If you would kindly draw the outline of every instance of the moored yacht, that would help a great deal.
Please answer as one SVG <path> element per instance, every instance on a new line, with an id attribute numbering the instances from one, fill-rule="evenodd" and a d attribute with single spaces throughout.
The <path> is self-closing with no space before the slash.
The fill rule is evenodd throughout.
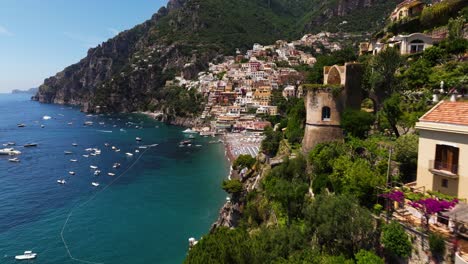
<path id="1" fill-rule="evenodd" d="M 100 186 L 99 185 L 99 183 L 97 182 L 93 182 L 90 184 L 96 187 Z"/>
<path id="2" fill-rule="evenodd" d="M 19 162 L 21 161 L 17 158 L 12 158 L 8 160 L 11 162 Z"/>
<path id="3" fill-rule="evenodd" d="M 57 180 L 57 183 L 61 184 L 65 184 L 67 182 L 63 179 L 59 179 L 61 180 Z"/>
<path id="4" fill-rule="evenodd" d="M 11 155 L 9 156 L 17 155 L 21 154 L 21 152 L 12 148 L 3 148 L 5 149 L 0 149 L 0 155 Z"/>

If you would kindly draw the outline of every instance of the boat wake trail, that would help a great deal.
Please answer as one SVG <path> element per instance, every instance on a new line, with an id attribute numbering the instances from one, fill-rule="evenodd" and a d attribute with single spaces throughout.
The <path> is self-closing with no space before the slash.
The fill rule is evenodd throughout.
<path id="1" fill-rule="evenodd" d="M 69 247 L 64 237 L 64 232 L 70 218 L 75 210 L 87 204 L 93 200 L 98 195 L 103 192 L 120 178 L 126 174 L 143 156 L 150 148 L 146 148 L 136 160 L 117 177 L 107 185 L 99 191 L 98 191 L 85 201 L 84 202 L 75 204 L 72 208 L 68 214 L 65 222 L 61 230 L 60 236 L 65 247 L 68 255 L 70 259 L 71 259 L 78 262 L 92 264 L 105 264 L 102 262 L 97 262 L 85 260 L 77 258 L 72 255 Z"/>

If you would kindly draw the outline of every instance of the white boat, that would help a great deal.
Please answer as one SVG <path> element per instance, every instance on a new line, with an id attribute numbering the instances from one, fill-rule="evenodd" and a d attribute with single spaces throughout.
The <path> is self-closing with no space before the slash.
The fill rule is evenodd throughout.
<path id="1" fill-rule="evenodd" d="M 21 154 L 21 152 L 12 148 L 3 148 L 5 149 L 0 149 L 0 155 L 11 155 L 9 156 L 17 155 Z"/>
<path id="2" fill-rule="evenodd" d="M 35 147 L 39 144 L 35 143 L 28 143 L 23 146 L 25 147 Z"/>
<path id="3" fill-rule="evenodd" d="M 135 151 L 135 153 L 139 153 L 140 152 L 137 148 Z"/>
<path id="4" fill-rule="evenodd" d="M 191 139 L 194 139 L 195 137 L 195 136 L 191 134 L 192 135 L 189 135 L 190 140 Z"/>
<path id="5" fill-rule="evenodd" d="M 98 154 L 94 153 L 90 153 L 91 156 L 96 156 Z"/>
<path id="6" fill-rule="evenodd" d="M 73 122 L 69 122 L 66 124 L 70 125 L 73 125 Z"/>
<path id="7" fill-rule="evenodd" d="M 44 117 L 43 115 L 43 120 L 49 120 L 52 118 L 49 116 L 45 115 Z"/>
<path id="8" fill-rule="evenodd" d="M 7 141 L 6 146 L 13 146 L 17 144 L 14 142 L 8 142 Z"/>
<path id="9" fill-rule="evenodd" d="M 95 152 L 93 152 L 97 155 L 100 155 L 101 154 L 101 150 L 97 149 L 94 149 Z"/>
<path id="10" fill-rule="evenodd" d="M 136 141 L 142 141 L 142 138 L 138 137 L 136 137 Z"/>
<path id="11" fill-rule="evenodd" d="M 106 123 L 102 122 L 99 122 L 100 125 L 104 125 Z"/>
<path id="12" fill-rule="evenodd" d="M 99 183 L 97 182 L 93 182 L 90 184 L 96 187 L 100 186 L 99 185 Z"/>
<path id="13" fill-rule="evenodd" d="M 69 171 L 70 176 L 71 175 L 75 175 L 75 172 L 73 171 Z"/>
<path id="14" fill-rule="evenodd" d="M 90 165 L 91 170 L 92 169 L 96 169 L 94 170 L 98 169 L 98 167 L 94 165 Z"/>
<path id="15" fill-rule="evenodd" d="M 124 154 L 126 154 L 126 155 L 131 157 L 132 155 L 133 157 L 133 154 L 128 152 Z"/>
<path id="16" fill-rule="evenodd" d="M 59 179 L 61 180 L 57 180 L 57 183 L 61 184 L 65 184 L 67 182 L 63 179 Z"/>
<path id="17" fill-rule="evenodd" d="M 107 147 L 109 146 L 109 143 L 104 143 L 104 146 Z"/>
<path id="18" fill-rule="evenodd" d="M 185 129 L 187 130 L 182 131 L 182 133 L 199 133 L 189 128 Z"/>
<path id="19" fill-rule="evenodd" d="M 77 162 L 79 160 L 75 159 L 70 159 L 70 162 Z"/>
<path id="20" fill-rule="evenodd" d="M 76 143 L 72 143 L 72 146 L 76 146 L 75 147 L 79 145 Z"/>
<path id="21" fill-rule="evenodd" d="M 101 171 L 100 170 L 96 170 L 94 173 L 95 176 L 98 176 L 99 175 Z"/>
<path id="22" fill-rule="evenodd" d="M 64 151 L 64 154 L 67 155 L 73 154 L 73 152 L 69 151 Z"/>
<path id="23" fill-rule="evenodd" d="M 17 260 L 26 260 L 35 259 L 37 257 L 37 253 L 33 253 L 32 251 L 25 251 L 23 255 L 16 255 L 15 258 Z"/>
<path id="24" fill-rule="evenodd" d="M 148 147 L 146 146 L 139 146 L 140 149 L 146 149 Z"/>
<path id="25" fill-rule="evenodd" d="M 111 147 L 112 150 L 116 150 L 117 148 L 114 146 Z"/>
<path id="26" fill-rule="evenodd" d="M 115 174 L 113 173 L 108 173 L 109 176 L 115 176 Z"/>
<path id="27" fill-rule="evenodd" d="M 8 160 L 11 162 L 19 162 L 21 161 L 17 158 L 12 158 Z"/>
<path id="28" fill-rule="evenodd" d="M 90 156 L 88 155 L 82 155 L 83 157 L 88 158 Z"/>
<path id="29" fill-rule="evenodd" d="M 46 128 L 44 127 L 46 126 L 41 124 L 41 128 Z"/>
<path id="30" fill-rule="evenodd" d="M 91 121 L 88 121 L 84 122 L 84 125 L 87 126 L 92 126 L 93 124 L 93 122 Z"/>
<path id="31" fill-rule="evenodd" d="M 25 127 L 27 125 L 20 123 L 22 124 L 17 124 L 17 127 Z"/>
<path id="32" fill-rule="evenodd" d="M 122 165 L 119 163 L 114 163 L 113 166 L 113 168 L 118 168 Z"/>
<path id="33" fill-rule="evenodd" d="M 115 152 L 120 152 L 120 149 L 116 149 Z"/>

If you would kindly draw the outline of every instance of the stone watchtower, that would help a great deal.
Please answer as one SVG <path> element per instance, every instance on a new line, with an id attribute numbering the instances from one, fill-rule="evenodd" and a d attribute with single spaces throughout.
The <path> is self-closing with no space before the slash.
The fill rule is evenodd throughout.
<path id="1" fill-rule="evenodd" d="M 308 152 L 319 143 L 334 141 L 343 139 L 343 132 L 340 126 L 341 115 L 345 108 L 349 108 L 360 109 L 363 94 L 361 86 L 363 71 L 361 64 L 357 63 L 347 63 L 343 66 L 336 65 L 324 67 L 324 85 L 304 85 L 307 92 L 305 100 L 306 113 L 306 124 L 302 147 L 304 152 Z"/>

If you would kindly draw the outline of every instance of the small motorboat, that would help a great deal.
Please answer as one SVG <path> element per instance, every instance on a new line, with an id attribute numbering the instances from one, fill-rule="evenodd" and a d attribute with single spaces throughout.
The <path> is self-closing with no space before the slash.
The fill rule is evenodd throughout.
<path id="1" fill-rule="evenodd" d="M 41 128 L 46 128 L 44 127 L 46 126 L 41 124 Z"/>
<path id="2" fill-rule="evenodd" d="M 26 125 L 22 123 L 18 124 L 17 123 L 17 127 L 21 127 L 19 128 L 24 127 L 26 126 Z"/>
<path id="3" fill-rule="evenodd" d="M 63 179 L 59 179 L 61 180 L 57 180 L 57 183 L 61 184 L 65 184 L 67 182 Z"/>
<path id="4" fill-rule="evenodd" d="M 69 122 L 66 124 L 70 125 L 73 125 L 73 122 Z"/>
<path id="5" fill-rule="evenodd" d="M 104 143 L 105 148 L 106 147 L 109 147 L 110 144 L 108 143 Z"/>
<path id="6" fill-rule="evenodd" d="M 189 128 L 185 129 L 187 130 L 182 131 L 182 133 L 189 133 L 187 134 L 193 133 L 197 133 L 197 132 Z"/>
<path id="7" fill-rule="evenodd" d="M 94 153 L 97 155 L 100 155 L 101 154 L 101 150 L 97 149 L 94 149 Z"/>
<path id="8" fill-rule="evenodd" d="M 91 156 L 96 156 L 98 154 L 94 153 L 90 153 Z"/>
<path id="9" fill-rule="evenodd" d="M 182 141 L 178 144 L 183 145 L 187 145 L 191 144 L 191 140 L 185 140 L 183 141 Z"/>
<path id="10" fill-rule="evenodd" d="M 13 146 L 17 144 L 14 142 L 8 142 L 7 141 L 6 146 Z"/>
<path id="11" fill-rule="evenodd" d="M 88 155 L 82 155 L 83 157 L 88 158 L 90 156 Z"/>
<path id="12" fill-rule="evenodd" d="M 79 145 L 76 143 L 72 143 L 72 147 L 73 146 L 75 147 Z"/>
<path id="13" fill-rule="evenodd" d="M 45 115 L 44 117 L 43 115 L 43 120 L 49 120 L 52 118 L 49 116 Z"/>
<path id="14" fill-rule="evenodd" d="M 139 153 L 140 152 L 137 148 L 135 151 L 135 153 Z"/>
<path id="15" fill-rule="evenodd" d="M 111 147 L 112 150 L 116 150 L 117 148 L 114 146 Z"/>
<path id="16" fill-rule="evenodd" d="M 115 149 L 115 152 L 120 152 L 120 149 Z"/>
<path id="17" fill-rule="evenodd" d="M 16 158 L 7 159 L 11 162 L 19 162 L 21 161 L 17 158 Z"/>
<path id="18" fill-rule="evenodd" d="M 99 122 L 99 125 L 104 125 L 106 123 L 102 122 Z"/>
<path id="19" fill-rule="evenodd" d="M 138 137 L 136 137 L 136 141 L 142 141 L 142 138 Z"/>
<path id="20" fill-rule="evenodd" d="M 194 135 L 190 134 L 189 137 L 190 139 L 194 139 L 196 137 Z"/>
<path id="21" fill-rule="evenodd" d="M 148 147 L 146 146 L 139 146 L 139 149 L 146 149 Z"/>
<path id="22" fill-rule="evenodd" d="M 118 168 L 122 165 L 119 163 L 114 163 L 113 166 L 114 170 L 116 168 Z"/>
<path id="23" fill-rule="evenodd" d="M 25 147 L 35 147 L 39 144 L 35 143 L 28 143 L 23 146 Z"/>
<path id="24" fill-rule="evenodd" d="M 133 154 L 128 152 L 126 153 L 125 154 L 130 157 L 134 155 Z"/>
<path id="25" fill-rule="evenodd" d="M 97 182 L 92 182 L 91 185 L 95 187 L 98 187 L 100 184 Z"/>
<path id="26" fill-rule="evenodd" d="M 70 176 L 71 175 L 75 175 L 75 172 L 73 171 L 69 171 Z"/>
<path id="27" fill-rule="evenodd" d="M 99 170 L 95 170 L 94 175 L 97 176 L 99 175 L 101 171 Z"/>
<path id="28" fill-rule="evenodd" d="M 73 152 L 69 151 L 64 151 L 64 154 L 67 155 L 73 154 Z"/>
<path id="29" fill-rule="evenodd" d="M 108 175 L 111 176 L 115 176 L 115 173 L 110 173 L 109 171 Z"/>
<path id="30" fill-rule="evenodd" d="M 16 255 L 15 258 L 17 260 L 26 260 L 35 259 L 37 257 L 37 253 L 33 253 L 32 251 L 25 251 L 23 255 Z"/>
<path id="31" fill-rule="evenodd" d="M 94 165 L 90 165 L 90 168 L 95 170 L 99 168 L 98 167 Z"/>
<path id="32" fill-rule="evenodd" d="M 91 121 L 88 121 L 84 122 L 84 125 L 87 126 L 92 126 L 93 124 L 93 122 Z"/>
<path id="33" fill-rule="evenodd" d="M 70 159 L 70 162 L 77 162 L 79 160 L 75 159 Z"/>

